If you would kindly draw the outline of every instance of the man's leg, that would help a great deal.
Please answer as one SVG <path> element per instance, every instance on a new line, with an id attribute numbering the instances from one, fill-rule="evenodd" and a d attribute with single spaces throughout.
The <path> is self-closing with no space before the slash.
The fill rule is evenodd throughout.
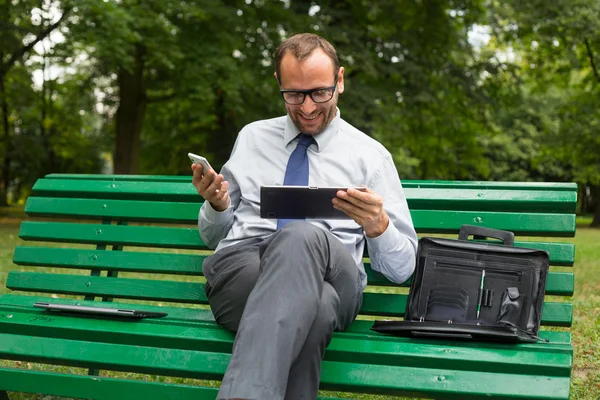
<path id="1" fill-rule="evenodd" d="M 360 301 L 356 304 L 340 304 L 340 299 L 335 290 L 329 283 L 325 282 L 321 296 L 318 312 L 307 338 L 300 353 L 292 365 L 288 379 L 285 400 L 308 399 L 312 400 L 317 398 L 321 369 L 321 364 L 325 350 L 331 339 L 334 330 L 344 330 L 348 326 L 340 326 L 337 320 L 340 313 L 352 314 L 352 321 L 358 312 Z"/>
<path id="2" fill-rule="evenodd" d="M 223 249 L 206 259 L 203 265 L 203 272 L 207 280 L 205 291 L 217 323 L 231 331 L 237 331 L 243 310 L 249 295 L 255 285 L 259 275 L 259 249 L 258 244 L 262 240 L 253 240 Z"/>
<path id="3" fill-rule="evenodd" d="M 222 383 L 218 399 L 238 398 L 251 399 L 284 399 L 290 368 L 300 354 L 319 311 L 325 280 L 333 288 L 338 298 L 338 306 L 334 318 L 338 326 L 345 327 L 350 324 L 360 301 L 358 271 L 354 259 L 337 238 L 321 229 L 305 222 L 292 222 L 260 244 L 260 276 L 248 299 L 237 333 L 231 360 Z M 352 312 L 346 312 L 347 307 L 340 308 L 339 304 L 353 304 Z M 334 302 L 329 291 L 327 302 Z M 320 340 L 311 338 L 311 342 Z"/>

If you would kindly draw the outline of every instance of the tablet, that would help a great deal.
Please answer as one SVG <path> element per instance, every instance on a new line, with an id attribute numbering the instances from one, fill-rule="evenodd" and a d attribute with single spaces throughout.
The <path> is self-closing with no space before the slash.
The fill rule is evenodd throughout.
<path id="1" fill-rule="evenodd" d="M 281 185 L 273 185 L 271 186 L 261 186 L 260 190 L 261 214 L 261 218 L 283 219 L 351 219 L 345 213 L 334 208 L 331 200 L 336 197 L 337 190 L 347 190 L 349 187 L 325 187 Z M 358 190 L 365 191 L 366 187 L 354 187 Z"/>
<path id="2" fill-rule="evenodd" d="M 132 309 L 124 309 L 90 306 L 72 305 L 37 302 L 33 304 L 34 307 L 43 308 L 49 311 L 53 311 L 85 314 L 92 315 L 115 316 L 119 317 L 140 318 L 155 318 L 167 316 L 168 314 L 164 312 L 145 311 Z"/>

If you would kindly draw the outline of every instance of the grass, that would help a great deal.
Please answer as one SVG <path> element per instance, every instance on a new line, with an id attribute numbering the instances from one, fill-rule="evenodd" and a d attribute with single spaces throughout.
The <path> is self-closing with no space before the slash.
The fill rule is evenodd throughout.
<path id="1" fill-rule="evenodd" d="M 575 353 L 571 389 L 571 398 L 575 400 L 596 400 L 600 398 L 600 248 L 600 230 L 587 227 L 590 219 L 578 219 L 577 235 L 574 241 L 576 245 L 575 284 L 575 295 L 572 300 L 575 310 L 572 331 Z M 7 272 L 18 267 L 12 263 L 12 256 L 15 246 L 25 243 L 18 238 L 19 223 L 24 216 L 21 208 L 0 209 L 0 294 L 8 292 L 5 287 Z M 0 366 L 7 366 L 77 373 L 85 373 L 82 369 L 77 368 L 57 367 L 8 361 L 0 361 Z M 177 378 L 168 378 L 157 376 L 142 376 L 134 374 L 110 373 L 109 376 L 122 377 L 133 377 L 161 382 L 180 383 L 196 383 L 200 381 Z M 326 392 L 327 395 L 366 400 L 401 399 L 397 397 L 389 397 L 370 395 L 355 395 Z M 11 393 L 11 400 L 56 400 L 60 398 L 49 396 Z M 570 271 L 571 268 L 552 268 L 558 271 Z M 565 301 L 555 297 L 554 301 Z M 203 385 L 209 383 L 202 380 Z"/>

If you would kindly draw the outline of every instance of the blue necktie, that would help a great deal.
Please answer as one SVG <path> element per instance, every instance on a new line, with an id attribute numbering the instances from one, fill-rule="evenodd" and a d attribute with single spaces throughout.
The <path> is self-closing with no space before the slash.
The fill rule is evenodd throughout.
<path id="1" fill-rule="evenodd" d="M 304 186 L 308 185 L 309 179 L 309 167 L 307 151 L 308 147 L 314 142 L 314 138 L 309 135 L 301 134 L 297 146 L 290 156 L 287 165 L 283 184 L 287 185 Z M 279 219 L 277 225 L 277 229 L 279 229 L 292 220 L 290 219 Z"/>

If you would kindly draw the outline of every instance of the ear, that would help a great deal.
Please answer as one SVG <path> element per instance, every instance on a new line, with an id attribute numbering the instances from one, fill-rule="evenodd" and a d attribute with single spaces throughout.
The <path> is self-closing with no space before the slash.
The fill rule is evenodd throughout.
<path id="1" fill-rule="evenodd" d="M 277 72 L 274 72 L 274 76 L 279 86 L 280 86 L 280 82 L 278 77 Z"/>
<path id="2" fill-rule="evenodd" d="M 340 67 L 338 73 L 338 78 L 337 89 L 340 94 L 344 92 L 344 67 Z"/>

